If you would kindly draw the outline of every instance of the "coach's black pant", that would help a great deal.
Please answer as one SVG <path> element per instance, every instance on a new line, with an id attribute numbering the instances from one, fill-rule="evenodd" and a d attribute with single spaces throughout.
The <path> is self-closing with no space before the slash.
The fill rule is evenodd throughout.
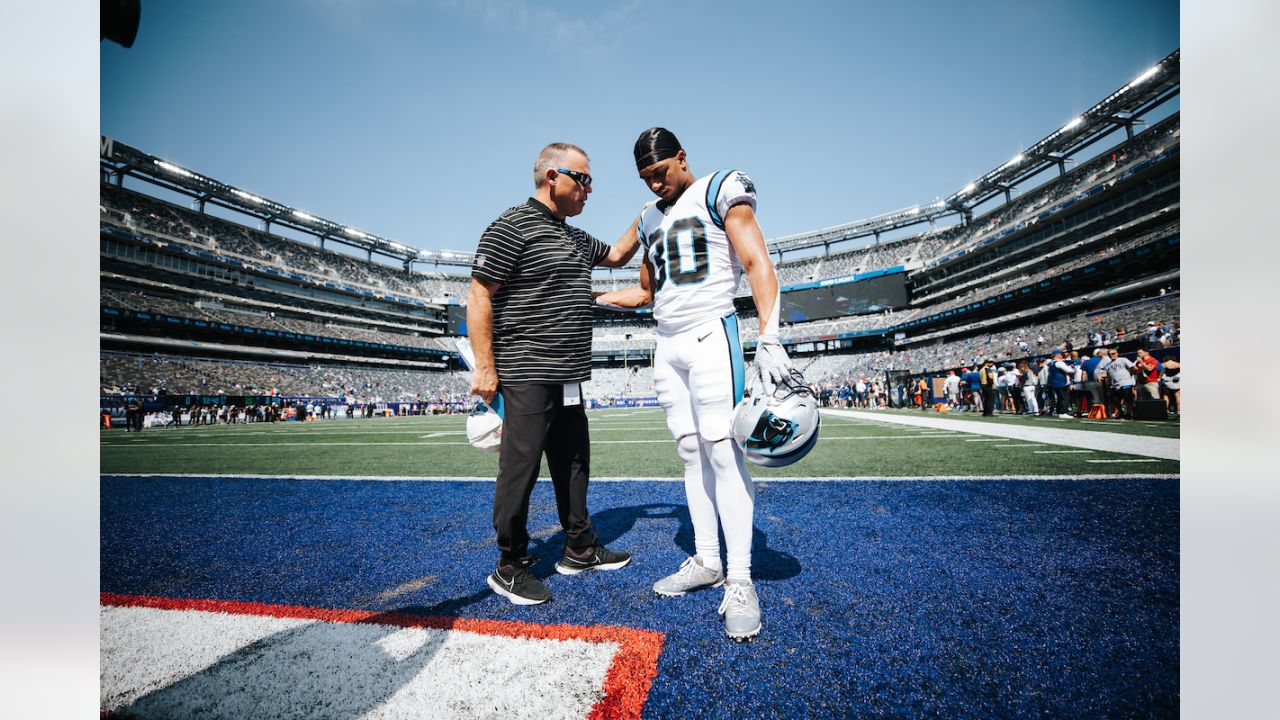
<path id="1" fill-rule="evenodd" d="M 567 538 L 566 545 L 575 550 L 590 548 L 596 541 L 587 508 L 586 498 L 589 475 L 590 445 L 586 414 L 583 405 L 564 406 L 564 386 L 560 384 L 527 384 L 499 387 L 504 406 L 502 438 L 496 483 L 493 516 L 501 557 L 500 564 L 509 564 L 528 554 L 529 537 L 527 527 L 530 497 L 539 473 L 542 455 L 545 451 L 553 483 L 560 522 Z"/>

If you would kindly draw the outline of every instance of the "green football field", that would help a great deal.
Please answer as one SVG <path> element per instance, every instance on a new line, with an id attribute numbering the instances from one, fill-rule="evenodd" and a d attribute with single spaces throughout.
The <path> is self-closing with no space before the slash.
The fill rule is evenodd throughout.
<path id="1" fill-rule="evenodd" d="M 227 474 L 431 477 L 495 477 L 498 456 L 477 451 L 466 442 L 464 415 L 188 427 L 149 428 L 139 434 L 112 430 L 101 431 L 100 466 L 104 474 Z M 786 468 L 751 468 L 757 477 L 984 476 L 1178 474 L 1178 461 L 961 432 L 823 415 L 819 444 L 805 459 Z M 592 476 L 620 478 L 678 477 L 683 473 L 660 409 L 591 410 Z M 1106 422 L 1041 418 L 998 417 L 987 419 L 964 414 L 955 420 L 1131 434 L 1137 436 L 1178 437 L 1178 423 Z M 904 411 L 877 411 L 898 418 L 913 414 L 939 419 L 939 414 Z"/>

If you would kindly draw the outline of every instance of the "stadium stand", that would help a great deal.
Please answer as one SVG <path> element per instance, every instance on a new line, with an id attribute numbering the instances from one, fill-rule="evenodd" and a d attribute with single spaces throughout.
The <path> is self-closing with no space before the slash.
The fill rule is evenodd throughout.
<path id="1" fill-rule="evenodd" d="M 470 379 L 466 372 L 424 372 L 349 366 L 302 365 L 166 355 L 102 351 L 101 356 L 100 381 L 103 394 L 137 393 L 151 395 L 250 396 L 286 396 L 328 398 L 350 398 L 364 402 L 464 402 Z"/>
<path id="2" fill-rule="evenodd" d="M 894 384 L 887 374 L 944 372 L 990 358 L 1005 362 L 1043 355 L 1058 349 L 1126 345 L 1149 322 L 1166 329 L 1163 346 L 1179 340 L 1179 113 L 1166 118 L 1059 174 L 977 217 L 911 234 L 841 251 L 828 243 L 818 256 L 797 257 L 778 250 L 778 272 L 783 288 L 835 285 L 858 292 L 857 275 L 905 271 L 910 295 L 907 304 L 855 315 L 783 324 L 782 340 L 811 383 L 840 388 L 864 376 L 890 400 Z M 105 170 L 101 202 L 103 397 L 164 388 L 170 393 L 331 395 L 335 391 L 389 401 L 460 401 L 468 386 L 450 339 L 465 328 L 466 265 L 455 262 L 450 272 L 392 266 L 325 247 L 323 235 L 313 244 L 217 217 L 106 181 Z M 620 314 L 598 309 L 593 344 L 594 377 L 586 393 L 599 401 L 652 396 L 653 317 L 648 313 Z M 758 325 L 745 282 L 737 298 L 744 346 L 752 351 Z M 596 273 L 593 289 L 603 292 L 637 283 L 634 268 Z"/>

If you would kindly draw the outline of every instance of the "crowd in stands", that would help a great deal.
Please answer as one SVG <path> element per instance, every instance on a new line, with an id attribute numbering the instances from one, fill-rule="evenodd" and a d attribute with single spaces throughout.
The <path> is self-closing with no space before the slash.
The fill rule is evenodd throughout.
<path id="1" fill-rule="evenodd" d="M 1177 409 L 1177 361 L 1148 368 L 1109 350 L 1136 336 L 1150 349 L 1180 344 L 1179 296 L 1160 290 L 1162 298 L 1044 321 L 1027 320 L 1037 309 L 913 336 L 895 350 L 794 357 L 797 365 L 829 406 L 874 407 L 911 402 L 915 388 L 888 385 L 885 372 L 928 373 L 947 378 L 947 404 L 959 412 L 990 410 L 1036 414 L 1074 414 L 1084 407 L 1083 398 L 1106 403 L 1112 414 L 1129 415 L 1138 394 L 1153 392 Z M 256 395 L 342 398 L 349 404 L 401 403 L 455 409 L 466 406 L 470 374 L 366 367 L 221 360 L 102 351 L 102 393 Z M 407 271 L 271 234 L 104 184 L 100 208 L 102 221 L 250 264 L 297 273 L 316 283 L 328 281 L 429 302 L 455 302 L 465 299 L 469 280 L 465 267 L 444 274 Z M 1176 119 L 979 218 L 969 226 L 953 226 L 827 255 L 794 259 L 777 265 L 783 286 L 902 265 L 915 266 L 977 243 L 1099 184 L 1115 184 L 1119 174 L 1181 141 Z M 916 299 L 917 308 L 782 326 L 782 339 L 794 341 L 892 327 L 918 316 L 940 312 L 1057 275 L 1180 232 L 1177 219 L 1135 235 L 1114 229 L 1022 262 L 1012 260 L 973 282 L 955 274 L 951 287 Z M 420 336 L 357 317 L 339 319 L 312 314 L 286 299 L 280 312 L 235 302 L 103 288 L 101 304 L 309 335 L 452 351 L 450 340 Z M 652 367 L 596 368 L 585 393 L 599 400 L 653 396 Z M 656 341 L 652 315 L 598 323 L 592 344 L 595 351 L 652 350 Z M 593 289 L 603 291 L 634 285 L 639 279 L 624 272 L 593 277 Z M 982 392 L 971 386 L 988 365 L 998 407 L 980 409 Z M 742 340 L 755 341 L 759 323 L 752 312 L 740 314 Z M 1097 377 L 1098 365 L 1114 370 L 1105 380 Z M 984 326 L 1017 326 L 988 333 Z M 1123 385 L 1126 369 L 1134 384 Z M 738 294 L 749 292 L 744 278 Z"/>
<path id="2" fill-rule="evenodd" d="M 433 302 L 456 302 L 465 297 L 467 278 L 459 274 L 409 272 L 257 230 L 225 219 L 184 209 L 139 193 L 129 192 L 104 183 L 101 190 L 100 208 L 104 219 L 129 229 L 188 244 L 208 252 L 308 276 L 317 281 L 334 281 L 365 289 Z"/>
<path id="3" fill-rule="evenodd" d="M 1048 185 L 999 207 L 994 211 L 972 223 L 933 252 L 921 252 L 920 257 L 926 262 L 973 243 L 1012 224 L 1026 220 L 1032 215 L 1048 208 L 1075 193 L 1083 191 L 1102 183 L 1114 184 L 1118 175 L 1137 163 L 1161 153 L 1180 143 L 1180 123 L 1177 119 L 1166 122 L 1163 127 L 1138 135 L 1131 141 L 1113 152 L 1101 154 Z"/>
<path id="4" fill-rule="evenodd" d="M 779 280 L 784 286 L 903 265 L 922 264 L 978 241 L 1015 223 L 1021 222 L 1078 192 L 1106 183 L 1114 184 L 1117 176 L 1138 162 L 1159 154 L 1180 141 L 1180 125 L 1174 122 L 1152 133 L 1140 135 L 1131 142 L 1111 153 L 1105 153 L 1043 187 L 1003 205 L 967 226 L 959 225 L 933 229 L 919 234 L 827 255 L 808 257 L 778 264 Z"/>
<path id="5" fill-rule="evenodd" d="M 1086 416 L 1094 406 L 1102 406 L 1108 419 L 1133 419 L 1136 402 L 1143 400 L 1162 401 L 1165 413 L 1180 414 L 1180 363 L 1174 358 L 1159 359 L 1144 348 L 1137 349 L 1131 358 L 1114 348 L 1096 348 L 1092 353 L 1076 351 L 1058 352 L 1049 357 L 1025 359 L 1017 363 L 996 364 L 989 360 L 982 364 L 949 371 L 945 377 L 943 398 L 934 397 L 927 383 L 920 384 L 915 403 L 925 409 L 933 402 L 944 402 L 953 412 L 974 412 L 990 416 L 1000 412 L 1065 418 Z M 990 389 L 984 393 L 984 382 Z"/>
<path id="6" fill-rule="evenodd" d="M 837 390 L 842 387 L 856 387 L 859 380 L 870 383 L 882 378 L 887 371 L 938 372 L 960 367 L 981 365 L 988 358 L 1003 364 L 1023 359 L 1083 348 L 1109 346 L 1137 337 L 1156 348 L 1180 344 L 1179 295 L 1174 293 L 1117 309 L 1024 325 L 1017 328 L 929 345 L 916 345 L 892 351 L 882 350 L 864 353 L 850 353 L 797 356 L 794 361 L 810 383 L 822 388 Z M 782 336 L 787 339 L 808 338 L 903 322 L 915 311 L 895 314 L 891 322 L 878 315 L 824 322 L 798 324 L 783 328 Z M 758 329 L 753 316 L 745 315 L 739 319 L 744 343 L 756 337 Z M 881 397 L 887 398 L 889 388 L 882 388 Z M 637 347 L 634 337 L 631 347 Z M 652 394 L 647 389 L 641 395 Z"/>
<path id="7" fill-rule="evenodd" d="M 840 277 L 907 264 L 945 242 L 956 231 L 950 227 L 912 236 L 861 247 L 828 255 L 809 257 L 778 263 L 777 267 L 780 283 L 785 286 L 804 283 L 827 278 Z"/>
<path id="8" fill-rule="evenodd" d="M 351 366 L 307 365 L 184 357 L 160 354 L 123 353 L 102 351 L 100 366 L 101 394 L 245 395 L 354 398 L 358 402 L 465 402 L 470 383 L 470 373 L 376 368 Z"/>
<path id="9" fill-rule="evenodd" d="M 307 320 L 255 308 L 241 307 L 210 300 L 181 300 L 138 290 L 129 291 L 102 287 L 100 292 L 102 305 L 147 312 L 162 313 L 174 316 L 326 337 L 452 351 L 446 340 L 387 329 L 357 326 L 358 318 L 351 318 L 344 322 L 329 319 L 321 320 Z"/>
<path id="10" fill-rule="evenodd" d="M 1098 261 L 1176 234 L 1180 231 L 1180 221 L 1176 220 L 1130 238 L 1099 243 L 1088 251 L 1030 274 L 1024 271 L 1044 265 L 1048 257 L 1041 256 L 1004 268 L 1009 271 L 992 273 L 991 282 L 979 282 L 969 289 L 940 302 L 933 302 L 932 298 L 950 293 L 945 291 L 932 296 L 923 296 L 919 301 L 927 304 L 926 313 L 931 314 L 948 310 L 1010 290 L 1033 285 L 1042 280 L 1072 271 Z"/>
<path id="11" fill-rule="evenodd" d="M 633 365 L 625 368 L 593 368 L 590 382 L 584 384 L 584 393 L 587 397 L 605 401 L 628 397 L 652 397 L 656 395 L 653 386 L 653 369 L 651 365 Z"/>
<path id="12" fill-rule="evenodd" d="M 893 353 L 892 361 L 897 366 L 886 368 L 929 372 L 979 363 L 988 358 L 1000 361 L 1118 342 L 1146 334 L 1148 327 L 1157 328 L 1160 335 L 1156 340 L 1162 344 L 1178 344 L 1180 340 L 1179 295 L 1175 293 L 1156 298 L 1147 303 L 1133 305 L 1106 312 L 1081 314 L 1062 319 L 1022 325 L 1014 329 L 978 334 L 967 338 L 934 344 L 905 347 Z"/>
<path id="13" fill-rule="evenodd" d="M 253 229 L 236 222 L 182 208 L 141 194 L 102 184 L 100 210 L 104 221 L 248 262 L 300 274 L 317 282 L 330 281 L 383 293 L 432 302 L 459 302 L 465 299 L 469 282 L 467 269 L 459 267 L 448 273 L 408 271 Z M 999 207 L 968 226 L 950 226 L 825 256 L 807 257 L 777 264 L 781 284 L 788 285 L 926 261 L 970 244 L 1058 203 L 1073 193 L 1104 183 L 1115 183 L 1115 176 L 1138 162 L 1180 142 L 1180 125 L 1175 119 L 1138 137 L 1114 152 L 1101 155 L 1046 186 Z M 1118 253 L 1141 242 L 1135 237 L 1040 274 L 1061 272 L 1098 257 Z M 625 273 L 593 278 L 594 290 L 605 291 L 636 284 L 638 277 Z M 947 301 L 954 307 L 995 288 L 988 285 Z M 748 292 L 744 282 L 738 294 Z"/>
<path id="14" fill-rule="evenodd" d="M 924 312 L 918 308 L 865 315 L 799 323 L 785 323 L 780 326 L 780 338 L 787 341 L 814 339 L 818 337 L 871 330 L 885 329 L 909 320 Z M 597 325 L 593 334 L 592 347 L 595 352 L 648 349 L 652 350 L 656 345 L 656 332 L 651 318 L 620 329 L 612 325 L 603 326 Z M 758 318 L 754 312 L 738 312 L 740 336 L 743 343 L 755 342 L 759 331 Z"/>

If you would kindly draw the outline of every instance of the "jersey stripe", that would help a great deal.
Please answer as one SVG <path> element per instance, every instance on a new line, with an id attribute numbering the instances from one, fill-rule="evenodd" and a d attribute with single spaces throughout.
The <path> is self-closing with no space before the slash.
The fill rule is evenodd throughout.
<path id="1" fill-rule="evenodd" d="M 719 214 L 716 206 L 719 193 L 724 181 L 733 170 L 720 170 L 715 174 L 707 185 L 706 196 L 706 206 L 711 219 L 716 226 L 722 230 L 725 228 L 723 219 Z"/>
<path id="2" fill-rule="evenodd" d="M 728 344 L 733 380 L 733 400 L 735 407 L 743 399 L 745 386 L 745 379 L 743 354 L 739 332 L 738 318 L 735 314 L 721 318 Z"/>

